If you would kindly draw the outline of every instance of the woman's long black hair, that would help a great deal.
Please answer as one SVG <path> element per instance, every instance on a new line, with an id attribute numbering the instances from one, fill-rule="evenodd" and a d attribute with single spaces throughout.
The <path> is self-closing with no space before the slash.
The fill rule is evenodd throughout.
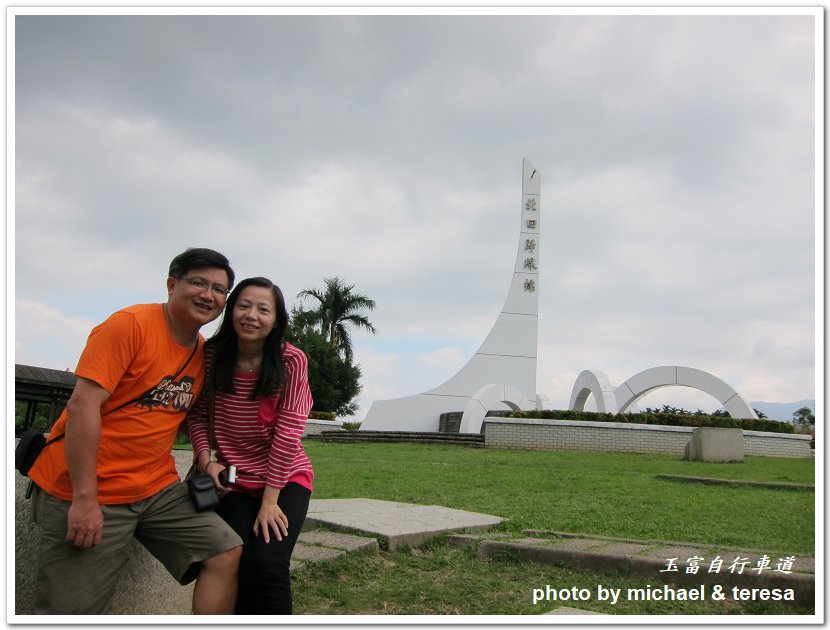
<path id="1" fill-rule="evenodd" d="M 265 340 L 262 363 L 256 385 L 251 395 L 251 399 L 257 399 L 274 394 L 285 381 L 283 358 L 283 345 L 288 319 L 283 293 L 277 285 L 263 277 L 255 277 L 242 280 L 231 293 L 227 301 L 221 325 L 213 336 L 208 340 L 206 345 L 214 349 L 214 358 L 210 376 L 218 389 L 230 393 L 234 393 L 233 378 L 238 348 L 238 338 L 233 326 L 233 310 L 243 289 L 250 286 L 263 287 L 272 291 L 275 303 L 276 324 Z"/>

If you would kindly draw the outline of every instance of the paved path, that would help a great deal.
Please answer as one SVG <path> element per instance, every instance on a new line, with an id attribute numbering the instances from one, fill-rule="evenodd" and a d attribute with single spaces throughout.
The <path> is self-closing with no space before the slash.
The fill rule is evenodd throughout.
<path id="1" fill-rule="evenodd" d="M 380 548 L 379 540 L 385 548 L 392 550 L 405 545 L 416 546 L 438 535 L 464 531 L 472 531 L 497 525 L 504 520 L 498 517 L 437 506 L 427 506 L 360 498 L 347 499 L 312 499 L 303 531 L 300 535 L 292 557 L 292 571 L 302 570 L 306 563 L 332 559 L 350 552 L 374 552 Z"/>
<path id="2" fill-rule="evenodd" d="M 381 539 L 384 547 L 393 550 L 403 545 L 416 546 L 435 536 L 455 532 L 490 528 L 501 523 L 503 518 L 438 506 L 428 506 L 361 498 L 347 499 L 324 499 L 311 501 L 306 521 L 307 527 L 322 525 L 333 529 L 349 531 Z"/>
<path id="3" fill-rule="evenodd" d="M 317 529 L 315 530 L 301 532 L 294 550 L 291 561 L 291 572 L 300 571 L 309 563 L 330 560 L 352 552 L 376 552 L 379 548 L 377 540 L 373 538 Z"/>
<path id="4" fill-rule="evenodd" d="M 774 571 L 777 565 L 787 554 L 760 551 L 743 548 L 668 541 L 650 541 L 539 530 L 524 530 L 523 536 L 496 533 L 460 535 L 451 538 L 451 542 L 456 544 L 473 540 L 482 541 L 503 542 L 566 552 L 582 552 L 613 557 L 640 558 L 661 569 L 667 569 L 669 559 L 673 558 L 680 569 L 684 572 L 690 558 L 697 557 L 705 560 L 698 560 L 699 574 L 708 572 L 711 562 L 720 557 L 722 561 L 720 573 L 727 573 L 732 562 L 737 558 L 748 560 L 742 572 L 754 575 L 772 572 L 784 574 L 780 571 Z M 813 574 L 815 570 L 815 559 L 806 555 L 788 554 L 793 557 L 792 566 L 786 567 L 794 574 Z M 769 568 L 759 572 L 752 569 L 764 554 L 771 559 Z M 741 569 L 737 564 L 734 573 Z"/>

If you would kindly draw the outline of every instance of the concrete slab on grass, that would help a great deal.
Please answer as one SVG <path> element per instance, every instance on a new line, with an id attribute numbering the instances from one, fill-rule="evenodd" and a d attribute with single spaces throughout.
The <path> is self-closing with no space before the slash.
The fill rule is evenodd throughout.
<path id="1" fill-rule="evenodd" d="M 602 546 L 602 542 L 595 539 L 575 538 L 569 538 L 567 539 L 553 539 L 549 541 L 549 545 L 559 549 L 579 551 L 588 550 Z"/>
<path id="2" fill-rule="evenodd" d="M 619 544 L 609 544 L 592 548 L 590 548 L 590 551 L 598 552 L 618 556 L 625 556 L 627 557 L 636 555 L 650 548 L 648 545 L 626 543 L 621 543 Z"/>
<path id="3" fill-rule="evenodd" d="M 708 573 L 702 561 L 698 573 L 687 573 L 684 568 L 687 557 L 697 555 L 706 558 L 705 548 L 676 545 L 662 545 L 657 543 L 642 556 L 618 553 L 632 551 L 633 544 L 629 543 L 626 549 L 622 549 L 623 545 L 605 540 L 603 545 L 583 550 L 568 549 L 555 545 L 528 544 L 506 540 L 490 540 L 484 536 L 478 550 L 478 558 L 483 559 L 492 559 L 508 553 L 542 564 L 567 565 L 573 568 L 599 574 L 619 572 L 682 584 L 718 584 L 727 589 L 734 587 L 744 588 L 793 589 L 797 603 L 809 607 L 815 605 L 815 574 L 793 572 L 787 573 L 765 570 L 762 575 L 755 571 L 732 572 L 725 561 L 721 572 Z M 676 571 L 666 572 L 668 558 L 676 558 Z"/>
<path id="4" fill-rule="evenodd" d="M 370 536 L 381 537 L 387 541 L 390 550 L 406 545 L 416 546 L 437 535 L 465 530 L 491 528 L 504 520 L 500 517 L 437 506 L 428 506 L 361 498 L 347 499 L 311 499 L 306 522 L 311 526 L 317 524 L 334 529 L 347 530 Z"/>
<path id="5" fill-rule="evenodd" d="M 514 542 L 531 545 L 536 544 L 548 544 L 549 540 L 541 538 L 534 538 L 523 538 L 515 539 Z"/>
<path id="6" fill-rule="evenodd" d="M 303 531 L 298 538 L 298 544 L 318 546 L 342 550 L 347 552 L 364 550 L 369 551 L 374 551 L 378 550 L 378 544 L 375 538 L 351 535 L 337 532 L 322 530 L 313 530 L 309 531 Z"/>
<path id="7" fill-rule="evenodd" d="M 302 570 L 306 564 L 335 559 L 351 552 L 376 552 L 379 548 L 377 540 L 373 538 L 322 530 L 312 530 L 310 531 L 302 531 L 298 539 L 292 555 L 291 568 L 292 573 Z"/>
<path id="8" fill-rule="evenodd" d="M 346 551 L 339 549 L 334 549 L 310 545 L 303 545 L 297 544 L 292 555 L 292 560 L 294 559 L 306 562 L 316 562 L 324 560 L 330 560 L 345 555 Z"/>
<path id="9" fill-rule="evenodd" d="M 641 554 L 644 557 L 661 561 L 667 565 L 669 559 L 674 559 L 677 566 L 685 566 L 690 558 L 697 557 L 712 560 L 705 547 L 681 546 L 652 546 L 647 553 Z"/>
<path id="10" fill-rule="evenodd" d="M 603 615 L 606 613 L 601 613 L 577 608 L 567 607 L 560 607 L 549 612 L 543 614 L 550 615 Z"/>

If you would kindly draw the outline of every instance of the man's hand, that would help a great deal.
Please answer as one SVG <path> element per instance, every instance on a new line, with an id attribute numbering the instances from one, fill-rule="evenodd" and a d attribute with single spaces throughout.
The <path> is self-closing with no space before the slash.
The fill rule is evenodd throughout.
<path id="1" fill-rule="evenodd" d="M 67 532 L 65 540 L 79 547 L 90 548 L 100 543 L 102 538 L 103 524 L 103 515 L 97 501 L 82 500 L 76 499 L 71 504 L 67 519 Z"/>

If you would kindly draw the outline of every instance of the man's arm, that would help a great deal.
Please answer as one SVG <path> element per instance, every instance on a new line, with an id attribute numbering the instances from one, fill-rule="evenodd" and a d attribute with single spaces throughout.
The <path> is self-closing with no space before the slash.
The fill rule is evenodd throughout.
<path id="1" fill-rule="evenodd" d="M 85 548 L 89 548 L 100 543 L 103 529 L 103 516 L 97 499 L 97 479 L 96 468 L 101 432 L 101 407 L 111 394 L 95 382 L 79 376 L 75 389 L 67 404 L 67 416 L 65 444 L 66 455 L 73 492 L 73 499 L 68 513 L 66 541 Z"/>

